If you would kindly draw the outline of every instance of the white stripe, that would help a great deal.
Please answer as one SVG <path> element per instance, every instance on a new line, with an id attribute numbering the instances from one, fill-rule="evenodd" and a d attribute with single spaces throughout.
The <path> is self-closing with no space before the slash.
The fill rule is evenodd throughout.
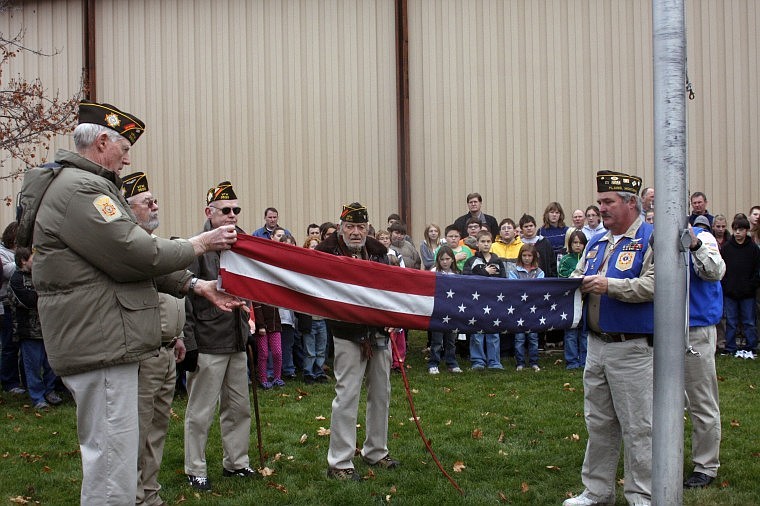
<path id="1" fill-rule="evenodd" d="M 251 259 L 243 255 L 229 251 L 224 251 L 221 256 L 221 267 L 228 272 L 287 288 L 306 295 L 348 304 L 373 308 L 384 311 L 424 316 L 429 316 L 433 313 L 434 297 L 375 289 L 364 286 L 323 279 L 319 277 L 291 271 Z"/>

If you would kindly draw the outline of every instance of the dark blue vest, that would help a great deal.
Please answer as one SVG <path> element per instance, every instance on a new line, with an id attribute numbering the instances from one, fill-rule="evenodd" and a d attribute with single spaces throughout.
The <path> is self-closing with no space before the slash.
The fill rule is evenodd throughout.
<path id="1" fill-rule="evenodd" d="M 690 275 L 689 292 L 689 327 L 697 327 L 716 325 L 721 320 L 723 309 L 723 295 L 720 281 L 707 281 L 702 279 L 697 275 L 690 254 L 689 259 L 690 267 L 689 271 Z M 696 226 L 694 230 L 699 230 L 697 237 L 705 231 Z"/>
<path id="2" fill-rule="evenodd" d="M 600 304 L 599 325 L 602 332 L 615 333 L 637 333 L 652 334 L 654 330 L 653 302 L 630 303 L 611 298 L 605 294 L 600 296 Z M 644 256 L 650 246 L 649 241 L 653 228 L 651 224 L 642 222 L 636 233 L 634 238 L 623 237 L 612 252 L 606 263 L 607 267 L 606 278 L 629 279 L 639 277 L 642 270 Z M 609 241 L 601 240 L 607 234 L 601 234 L 592 238 L 586 249 L 586 266 L 585 275 L 594 275 L 598 273 L 601 267 L 609 246 Z"/>

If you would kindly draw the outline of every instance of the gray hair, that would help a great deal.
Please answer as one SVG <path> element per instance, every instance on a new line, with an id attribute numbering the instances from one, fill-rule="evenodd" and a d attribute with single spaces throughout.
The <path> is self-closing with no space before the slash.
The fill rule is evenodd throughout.
<path id="1" fill-rule="evenodd" d="M 640 213 L 642 212 L 642 207 L 641 200 L 637 194 L 633 193 L 625 192 L 621 191 L 616 193 L 620 196 L 624 203 L 627 203 L 633 199 L 635 202 L 637 211 Z"/>
<path id="2" fill-rule="evenodd" d="M 114 130 L 103 125 L 88 123 L 81 123 L 75 129 L 73 135 L 76 149 L 80 152 L 87 150 L 102 133 L 106 133 L 112 142 L 116 142 L 123 139 L 126 140 L 124 137 Z"/>

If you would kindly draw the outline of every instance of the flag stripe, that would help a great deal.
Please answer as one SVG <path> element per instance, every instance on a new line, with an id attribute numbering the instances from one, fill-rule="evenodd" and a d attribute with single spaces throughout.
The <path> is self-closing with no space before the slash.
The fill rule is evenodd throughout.
<path id="1" fill-rule="evenodd" d="M 265 264 L 232 252 L 223 252 L 222 267 L 225 272 L 251 277 L 258 282 L 259 289 L 263 289 L 261 283 L 290 289 L 290 296 L 298 297 L 302 296 L 325 299 L 341 304 L 371 307 L 380 311 L 403 313 L 419 316 L 429 316 L 433 309 L 433 294 L 426 296 L 360 286 L 355 283 L 344 283 Z M 255 291 L 251 290 L 250 294 L 255 301 L 258 295 Z"/>

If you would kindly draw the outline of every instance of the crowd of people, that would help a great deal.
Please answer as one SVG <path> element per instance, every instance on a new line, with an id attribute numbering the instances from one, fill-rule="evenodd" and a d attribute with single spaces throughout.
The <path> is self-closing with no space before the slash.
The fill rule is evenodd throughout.
<path id="1" fill-rule="evenodd" d="M 74 135 L 76 152 L 58 151 L 54 166 L 32 170 L 25 185 L 34 229 L 20 231 L 35 244 L 16 244 L 20 224 L 13 222 L 2 233 L 2 389 L 16 395 L 28 394 L 36 410 L 48 409 L 70 394 L 76 403 L 83 474 L 81 504 L 162 504 L 158 479 L 171 404 L 177 387 L 187 389 L 184 469 L 190 487 L 201 492 L 212 490 L 206 458 L 209 430 L 218 406 L 223 452 L 223 477 L 246 478 L 256 475 L 248 456 L 251 421 L 249 387 L 272 390 L 300 377 L 306 385 L 335 382 L 327 477 L 355 482 L 356 422 L 363 378 L 367 389 L 366 436 L 360 455 L 369 465 L 391 470 L 401 464 L 388 453 L 387 439 L 391 373 L 405 366 L 406 329 L 348 323 L 241 300 L 216 290 L 221 251 L 230 248 L 239 233 L 238 218 L 243 208 L 229 180 L 209 188 L 202 205 L 205 221 L 200 233 L 188 240 L 158 237 L 159 207 L 145 173 L 119 174 L 130 163 L 129 150 L 145 130 L 141 120 L 110 105 L 82 102 Z M 302 242 L 279 224 L 279 211 L 272 206 L 263 210 L 264 224 L 251 235 L 340 256 L 439 273 L 527 280 L 549 277 L 582 277 L 585 319 L 580 327 L 541 336 L 534 332 L 507 334 L 428 332 L 427 373 L 461 373 L 466 360 L 471 370 L 504 369 L 504 358 L 514 354 L 515 371 L 540 371 L 539 351 L 544 339 L 562 342 L 567 369 L 584 369 L 584 404 L 589 438 L 582 473 L 584 492 L 565 501 L 566 506 L 614 503 L 615 477 L 621 442 L 625 448 L 625 496 L 630 504 L 649 504 L 651 493 L 651 439 L 654 264 L 651 240 L 655 227 L 654 188 L 644 188 L 637 176 L 600 170 L 597 176 L 597 203 L 573 210 L 568 224 L 560 202 L 549 202 L 539 222 L 530 214 L 499 220 L 483 211 L 480 193 L 466 195 L 467 212 L 444 227 L 428 223 L 417 246 L 397 214 L 390 214 L 384 227 L 372 227 L 367 208 L 357 201 L 344 206 L 336 223 L 309 224 Z M 760 205 L 731 219 L 708 213 L 706 194 L 696 191 L 690 198 L 690 322 L 685 394 L 693 425 L 693 471 L 683 484 L 688 488 L 708 486 L 717 475 L 720 428 L 715 353 L 755 359 L 760 281 Z M 109 417 L 95 416 L 109 404 Z"/>

